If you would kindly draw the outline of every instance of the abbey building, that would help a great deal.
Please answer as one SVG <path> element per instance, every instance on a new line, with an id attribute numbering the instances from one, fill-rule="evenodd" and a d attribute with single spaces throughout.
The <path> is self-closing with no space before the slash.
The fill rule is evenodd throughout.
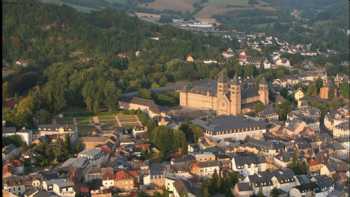
<path id="1" fill-rule="evenodd" d="M 184 107 L 188 107 L 200 109 L 210 109 L 216 111 L 217 115 L 238 115 L 238 114 L 251 112 L 255 110 L 255 106 L 259 101 L 265 105 L 269 103 L 268 94 L 268 86 L 265 80 L 262 80 L 258 85 L 254 79 L 239 80 L 236 76 L 233 80 L 228 80 L 226 74 L 225 70 L 220 72 L 217 80 L 210 80 L 206 83 L 199 84 L 192 87 L 188 85 L 182 90 L 180 90 L 180 105 Z"/>

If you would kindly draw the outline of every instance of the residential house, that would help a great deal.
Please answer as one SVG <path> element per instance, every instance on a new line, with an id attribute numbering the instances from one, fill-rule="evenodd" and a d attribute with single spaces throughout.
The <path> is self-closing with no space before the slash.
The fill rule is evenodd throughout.
<path id="1" fill-rule="evenodd" d="M 104 145 L 108 143 L 113 143 L 115 142 L 108 137 L 102 136 L 90 136 L 88 137 L 82 137 L 80 138 L 82 143 L 83 144 L 85 149 L 91 149 L 99 146 Z"/>
<path id="2" fill-rule="evenodd" d="M 246 118 L 239 116 L 220 116 L 214 119 L 206 121 L 200 120 L 196 120 L 195 123 L 198 124 L 205 129 L 205 136 L 215 139 L 222 139 L 243 140 L 247 138 L 247 137 L 251 137 L 261 139 L 266 131 L 266 123 L 262 121 L 258 121 Z"/>
<path id="3" fill-rule="evenodd" d="M 26 189 L 26 187 L 24 181 L 19 177 L 9 177 L 5 179 L 3 179 L 3 191 L 5 191 L 11 193 L 10 195 L 20 196 L 24 194 Z"/>
<path id="4" fill-rule="evenodd" d="M 191 184 L 189 181 L 181 180 L 182 179 L 178 179 L 173 183 L 174 187 L 173 196 L 176 197 L 180 197 L 184 196 L 191 197 L 195 197 L 197 196 L 196 192 L 192 189 Z"/>
<path id="5" fill-rule="evenodd" d="M 52 181 L 52 191 L 59 196 L 66 197 L 74 197 L 76 193 L 74 189 L 74 184 L 66 179 L 57 179 Z"/>
<path id="6" fill-rule="evenodd" d="M 228 59 L 234 56 L 234 53 L 232 49 L 230 48 L 227 49 L 222 52 L 222 56 L 226 59 Z"/>
<path id="7" fill-rule="evenodd" d="M 47 136 L 56 139 L 60 139 L 65 140 L 67 134 L 70 138 L 70 142 L 73 143 L 78 139 L 78 129 L 76 125 L 60 125 L 56 123 L 52 124 L 42 124 L 38 126 L 38 130 L 39 134 L 40 137 Z"/>
<path id="8" fill-rule="evenodd" d="M 194 157 L 196 161 L 200 162 L 209 161 L 216 160 L 216 156 L 213 153 L 205 152 L 203 153 L 194 154 Z"/>
<path id="9" fill-rule="evenodd" d="M 266 120 L 271 121 L 277 121 L 279 118 L 279 116 L 277 112 L 274 108 L 272 104 L 268 104 L 262 111 L 258 112 L 258 117 L 260 117 Z"/>
<path id="10" fill-rule="evenodd" d="M 114 186 L 118 189 L 125 191 L 129 191 L 134 189 L 136 186 L 135 177 L 129 172 L 125 170 L 118 170 L 115 174 Z"/>
<path id="11" fill-rule="evenodd" d="M 19 156 L 21 152 L 21 148 L 17 148 L 15 145 L 11 144 L 8 145 L 3 147 L 2 150 L 2 158 L 4 161 L 9 160 L 15 158 Z"/>
<path id="12" fill-rule="evenodd" d="M 314 129 L 315 131 L 319 131 L 320 129 L 320 121 L 321 113 L 319 109 L 312 107 L 303 107 L 296 110 L 295 110 L 291 112 L 287 115 L 287 121 L 299 120 L 300 121 L 304 122 L 306 127 L 308 127 Z"/>
<path id="13" fill-rule="evenodd" d="M 101 169 L 102 179 L 102 189 L 108 189 L 114 187 L 115 183 L 114 171 L 113 168 L 109 167 L 105 168 L 103 168 Z"/>
<path id="14" fill-rule="evenodd" d="M 192 55 L 190 54 L 188 54 L 186 58 L 186 62 L 193 63 L 194 61 L 194 59 Z"/>
<path id="15" fill-rule="evenodd" d="M 231 190 L 232 194 L 235 196 L 244 197 L 248 197 L 253 196 L 254 192 L 250 184 L 248 183 L 243 182 L 239 183 L 235 184 L 235 185 Z"/>
<path id="16" fill-rule="evenodd" d="M 112 193 L 109 191 L 99 191 L 101 190 L 93 191 L 93 189 L 90 193 L 91 197 L 112 197 Z"/>
<path id="17" fill-rule="evenodd" d="M 202 177 L 211 177 L 215 172 L 219 173 L 220 171 L 220 165 L 218 161 L 214 160 L 210 160 L 210 161 L 199 162 L 195 162 L 192 164 L 191 171 L 192 174 Z"/>
<path id="18" fill-rule="evenodd" d="M 99 167 L 102 164 L 107 161 L 108 157 L 108 153 L 107 155 L 101 148 L 94 148 L 92 149 L 88 149 L 83 151 L 78 154 L 78 158 L 87 158 L 89 160 L 89 164 Z"/>
<path id="19" fill-rule="evenodd" d="M 266 171 L 267 167 L 267 165 L 264 158 L 251 153 L 239 153 L 235 155 L 234 155 L 232 159 L 232 170 L 238 172 L 243 175 L 252 175 L 257 173 L 260 172 Z"/>
<path id="20" fill-rule="evenodd" d="M 323 164 L 316 159 L 313 159 L 313 158 L 308 161 L 309 172 L 312 174 L 320 174 L 320 171 L 323 166 Z"/>
<path id="21" fill-rule="evenodd" d="M 23 128 L 20 130 L 16 131 L 15 127 L 3 127 L 2 134 L 3 137 L 6 137 L 15 135 L 20 136 L 23 141 L 28 145 L 31 145 L 33 136 L 32 133 L 32 131 L 27 129 Z"/>
<path id="22" fill-rule="evenodd" d="M 87 182 L 98 179 L 102 179 L 102 176 L 101 169 L 96 167 L 92 167 L 88 169 L 84 175 L 85 179 L 83 179 Z"/>
<path id="23" fill-rule="evenodd" d="M 346 138 L 350 136 L 349 121 L 350 116 L 350 112 L 347 107 L 342 107 L 335 110 L 333 110 L 327 113 L 324 118 L 324 124 L 327 129 L 330 130 L 334 138 Z"/>
<path id="24" fill-rule="evenodd" d="M 265 196 L 269 196 L 273 188 L 281 189 L 282 190 L 287 192 L 297 184 L 296 179 L 293 171 L 287 168 L 283 168 L 285 169 L 281 169 L 273 171 L 267 171 L 248 176 L 248 181 L 251 185 L 252 189 L 253 187 L 254 194 L 258 194 L 261 190 Z"/>
<path id="25" fill-rule="evenodd" d="M 152 118 L 159 116 L 164 116 L 165 114 L 161 112 L 160 107 L 156 104 L 155 104 L 153 100 L 145 99 L 137 97 L 133 97 L 130 101 L 119 101 L 119 105 L 121 109 L 132 110 L 139 110 L 143 111 L 149 115 Z"/>
<path id="26" fill-rule="evenodd" d="M 290 189 L 289 194 L 290 197 L 314 196 L 317 197 L 327 197 L 327 196 L 334 191 L 334 182 L 330 177 L 324 176 L 314 176 L 316 177 L 312 177 L 310 181 L 306 182 L 295 187 Z"/>
<path id="27" fill-rule="evenodd" d="M 144 185 L 151 185 L 149 184 L 155 185 L 159 187 L 163 187 L 165 183 L 165 173 L 168 168 L 165 164 L 156 163 L 152 163 L 149 165 L 149 169 L 147 170 L 147 174 L 143 177 L 143 181 Z"/>

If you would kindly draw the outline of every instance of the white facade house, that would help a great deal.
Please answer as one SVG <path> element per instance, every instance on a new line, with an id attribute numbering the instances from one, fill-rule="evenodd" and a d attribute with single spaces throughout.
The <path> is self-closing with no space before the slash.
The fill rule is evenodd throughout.
<path id="1" fill-rule="evenodd" d="M 252 175 L 248 176 L 248 178 L 246 181 L 250 183 L 252 188 L 254 192 L 254 194 L 258 194 L 261 190 L 265 196 L 270 196 L 270 193 L 274 187 L 275 188 L 280 189 L 286 192 L 289 192 L 291 188 L 292 188 L 297 185 L 297 183 L 296 178 L 293 171 L 287 168 L 283 169 L 282 169 L 274 171 L 267 171 Z"/>
<path id="2" fill-rule="evenodd" d="M 267 167 L 267 165 L 264 159 L 253 154 L 241 154 L 233 156 L 232 161 L 232 170 L 238 172 L 242 175 L 248 176 L 246 175 L 252 175 L 261 172 L 266 171 Z"/>
<path id="3" fill-rule="evenodd" d="M 52 183 L 53 189 L 52 191 L 59 196 L 66 197 L 74 197 L 75 195 L 74 184 L 72 182 L 68 181 L 65 179 L 57 179 Z"/>
<path id="4" fill-rule="evenodd" d="M 108 189 L 112 187 L 114 187 L 115 182 L 114 179 L 103 179 L 102 182 L 103 189 Z"/>
<path id="5" fill-rule="evenodd" d="M 17 130 L 4 129 L 4 126 L 3 129 L 2 136 L 5 137 L 16 135 L 20 136 L 23 141 L 28 145 L 31 145 L 32 141 L 32 131 L 30 130 L 28 130 L 24 128 L 20 130 L 16 131 Z"/>
<path id="6" fill-rule="evenodd" d="M 192 174 L 194 174 L 201 177 L 211 177 L 215 172 L 219 173 L 220 169 L 219 162 L 215 160 L 215 161 L 197 162 L 192 165 L 192 169 L 191 170 Z"/>
<path id="7" fill-rule="evenodd" d="M 8 192 L 17 196 L 19 196 L 23 195 L 26 189 L 24 184 L 17 184 L 5 183 L 3 186 L 3 190 Z"/>
<path id="8" fill-rule="evenodd" d="M 324 122 L 325 127 L 332 132 L 333 137 L 336 138 L 346 138 L 350 136 L 350 131 L 349 124 L 350 113 L 348 109 L 344 107 L 345 108 L 340 108 L 336 110 L 329 112 L 325 115 Z"/>

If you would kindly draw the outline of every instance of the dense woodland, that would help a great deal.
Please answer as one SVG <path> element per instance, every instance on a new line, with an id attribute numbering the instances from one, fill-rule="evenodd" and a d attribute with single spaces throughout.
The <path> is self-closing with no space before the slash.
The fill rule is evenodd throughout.
<path id="1" fill-rule="evenodd" d="M 31 0 L 17 0 L 12 3 L 5 3 L 3 17 L 3 62 L 4 68 L 13 72 L 4 78 L 3 84 L 4 90 L 2 95 L 6 98 L 15 97 L 22 98 L 18 106 L 25 106 L 25 109 L 5 110 L 5 117 L 11 120 L 19 120 L 12 122 L 24 123 L 39 109 L 44 109 L 51 113 L 57 113 L 71 106 L 85 107 L 90 111 L 96 112 L 102 109 L 114 110 L 117 106 L 117 101 L 120 95 L 126 92 L 163 86 L 167 83 L 182 80 L 194 80 L 207 77 L 210 73 L 216 74 L 216 68 L 212 72 L 208 65 L 194 64 L 188 64 L 184 60 L 188 54 L 192 54 L 195 58 L 214 57 L 219 55 L 223 49 L 229 47 L 234 48 L 238 45 L 235 41 L 225 42 L 219 38 L 211 35 L 202 35 L 176 29 L 170 26 L 160 26 L 141 21 L 123 12 L 108 9 L 89 13 L 81 13 L 67 6 L 48 5 Z M 28 62 L 27 66 L 15 65 L 16 61 Z M 24 116 L 21 110 L 28 111 L 29 115 Z M 151 39 L 158 36 L 159 40 Z M 138 57 L 135 52 L 139 51 Z"/>
<path id="2" fill-rule="evenodd" d="M 156 25 L 142 21 L 122 11 L 107 9 L 87 13 L 79 12 L 72 8 L 65 5 L 61 6 L 41 3 L 34 0 L 17 0 L 4 4 L 3 21 L 3 99 L 14 98 L 17 104 L 14 109 L 3 108 L 3 114 L 8 124 L 20 127 L 24 126 L 31 127 L 38 121 L 42 119 L 48 120 L 51 116 L 72 107 L 84 108 L 95 113 L 104 110 L 114 111 L 117 107 L 117 101 L 124 92 L 137 91 L 141 97 L 155 100 L 156 104 L 171 106 L 178 105 L 177 95 L 172 93 L 160 94 L 152 94 L 149 89 L 163 86 L 170 82 L 185 80 L 196 80 L 206 78 L 214 78 L 222 68 L 226 68 L 230 77 L 238 74 L 243 77 L 256 77 L 258 81 L 264 76 L 268 81 L 291 74 L 287 69 L 267 70 L 260 70 L 251 65 L 242 67 L 236 60 L 230 60 L 219 66 L 203 64 L 198 61 L 189 64 L 184 60 L 189 53 L 197 60 L 213 58 L 218 60 L 223 49 L 227 48 L 238 49 L 237 41 L 224 40 L 211 34 L 202 34 L 190 32 L 166 25 Z M 328 71 L 333 75 L 342 70 L 339 66 L 329 66 Z M 290 102 L 280 107 L 281 114 L 286 114 L 290 109 Z M 345 96 L 349 86 L 342 85 L 342 91 Z M 27 63 L 27 65 L 17 65 L 17 61 Z M 314 96 L 315 90 L 310 90 Z M 296 62 L 300 60 L 294 58 Z"/>

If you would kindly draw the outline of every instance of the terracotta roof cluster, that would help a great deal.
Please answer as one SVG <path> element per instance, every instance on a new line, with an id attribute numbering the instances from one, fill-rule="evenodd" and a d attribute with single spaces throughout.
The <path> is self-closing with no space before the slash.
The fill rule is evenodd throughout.
<path id="1" fill-rule="evenodd" d="M 122 170 L 118 170 L 115 174 L 115 179 L 118 180 L 130 179 L 138 176 L 138 175 L 137 171 L 130 171 Z"/>

